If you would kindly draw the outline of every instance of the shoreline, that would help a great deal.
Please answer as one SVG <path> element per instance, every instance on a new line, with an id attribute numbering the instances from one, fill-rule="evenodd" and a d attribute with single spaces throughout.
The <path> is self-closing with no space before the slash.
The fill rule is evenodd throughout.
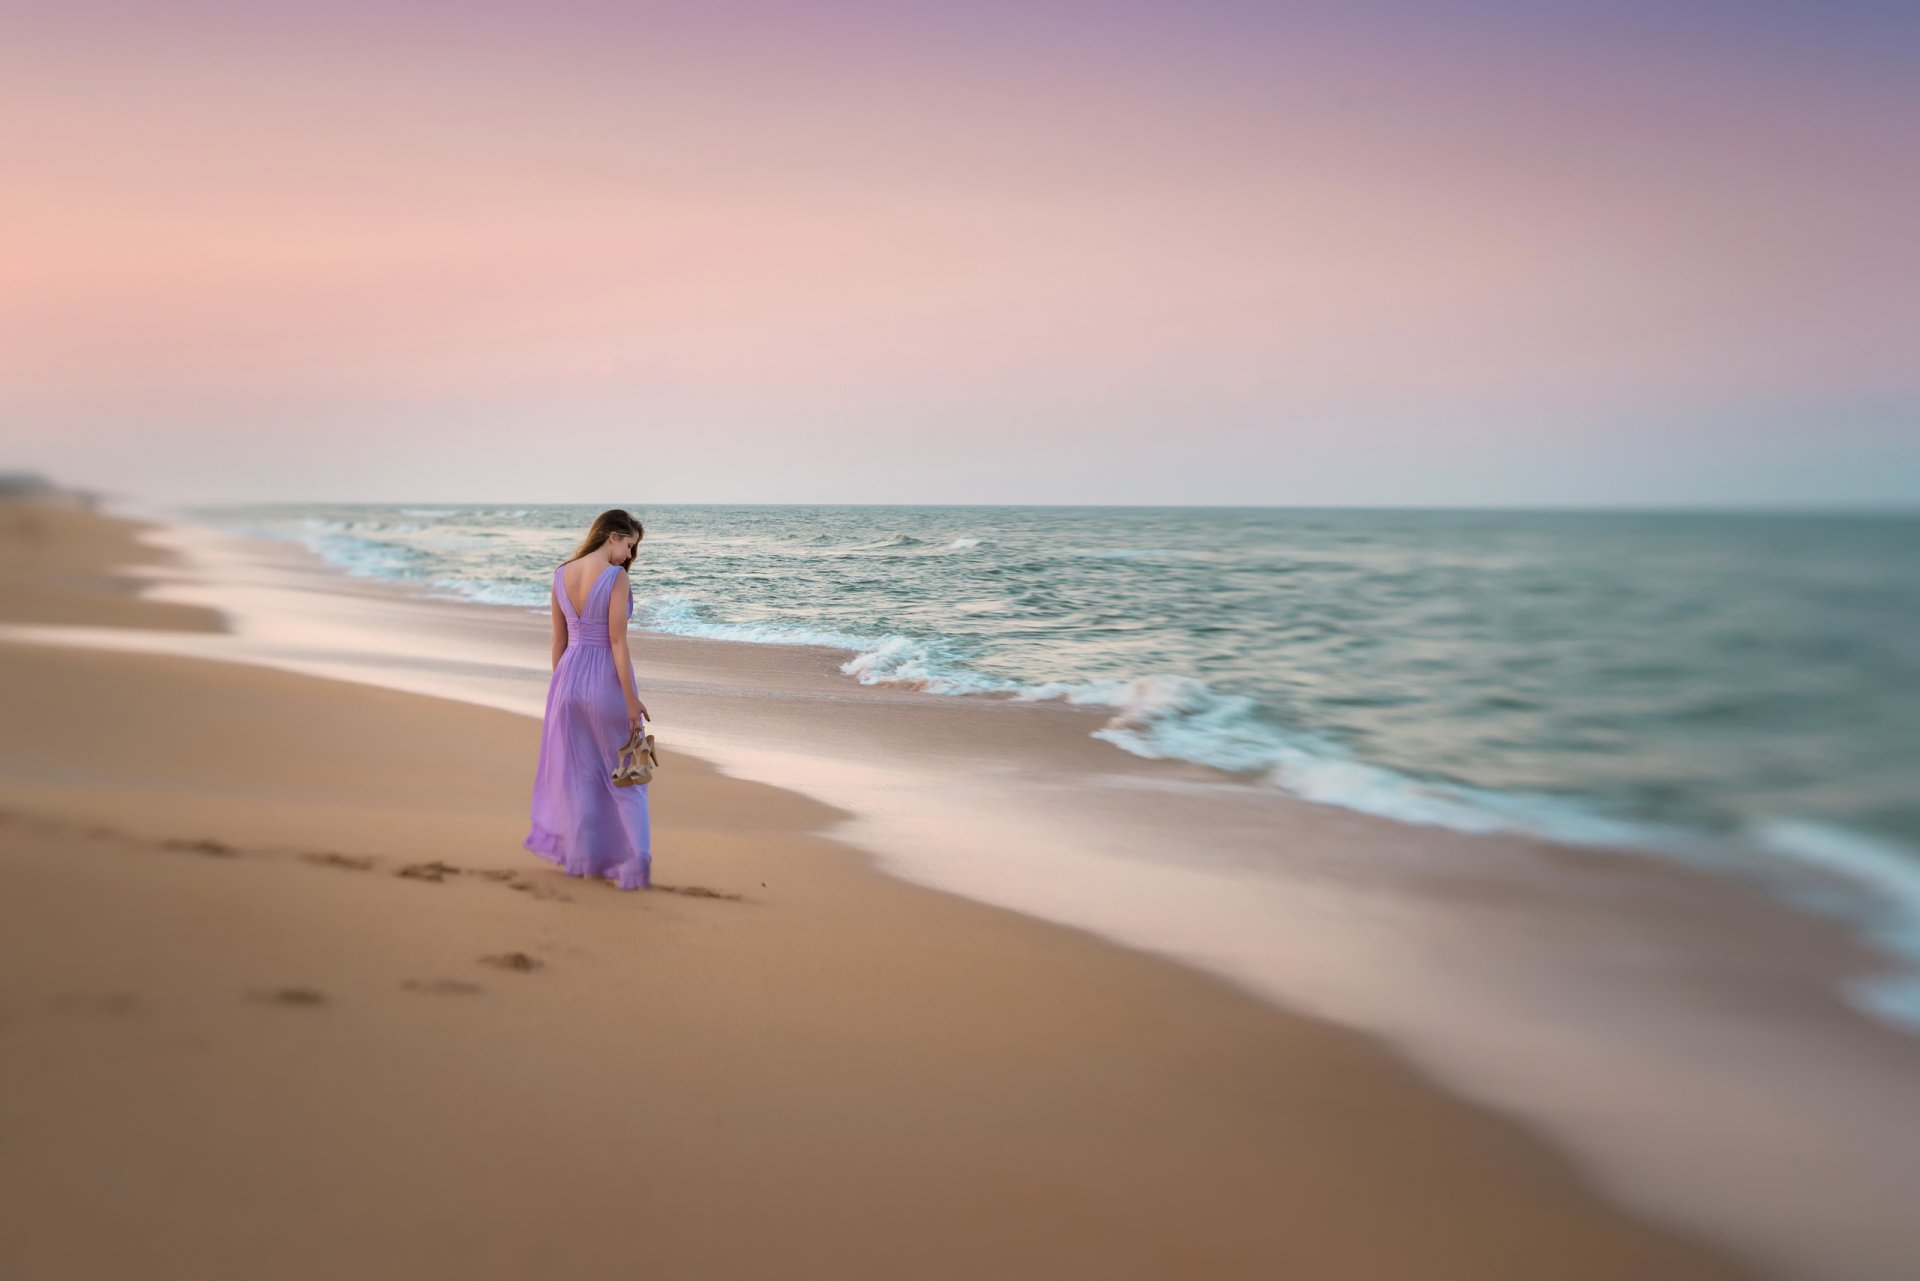
<path id="1" fill-rule="evenodd" d="M 1404 847 L 1388 851 L 1386 866 L 1369 870 L 1376 882 L 1357 887 L 1338 883 L 1354 874 L 1350 866 L 1342 866 L 1342 858 L 1358 846 L 1383 844 L 1381 831 L 1398 826 L 1362 816 L 1344 816 L 1344 812 L 1313 813 L 1321 808 L 1295 802 L 1298 810 L 1289 816 L 1291 822 L 1302 823 L 1319 848 L 1318 866 L 1309 868 L 1311 876 L 1299 878 L 1281 888 L 1293 900 L 1292 915 L 1275 918 L 1291 925 L 1301 924 L 1300 902 L 1310 901 L 1309 917 L 1316 911 L 1337 927 L 1329 932 L 1337 934 L 1362 922 L 1376 934 L 1386 932 L 1382 924 L 1416 933 L 1416 943 L 1402 946 L 1398 952 L 1376 949 L 1374 954 L 1357 957 L 1350 949 L 1333 948 L 1325 937 L 1317 941 L 1320 951 L 1298 949 L 1283 958 L 1290 966 L 1305 963 L 1307 970 L 1319 969 L 1320 991 L 1305 991 L 1297 985 L 1276 991 L 1271 984 L 1249 983 L 1247 974 L 1234 975 L 1219 956 L 1193 955 L 1190 939 L 1147 940 L 1143 949 L 1139 938 L 1127 939 L 1125 930 L 1116 929 L 1112 921 L 1061 920 L 1096 937 L 1127 944 L 1144 955 L 1156 952 L 1180 960 L 1202 971 L 1227 978 L 1243 990 L 1252 990 L 1284 1010 L 1301 1011 L 1359 1028 L 1412 1058 L 1425 1072 L 1440 1079 L 1457 1093 L 1516 1116 L 1555 1135 L 1564 1149 L 1570 1134 L 1564 1120 L 1550 1115 L 1557 1109 L 1564 1112 L 1570 1104 L 1591 1107 L 1598 1102 L 1603 1113 L 1612 1107 L 1638 1106 L 1644 1122 L 1647 1098 L 1634 1092 L 1606 1094 L 1596 1073 L 1589 1073 L 1594 1079 L 1577 1081 L 1571 1090 L 1563 1083 L 1537 1081 L 1544 1087 L 1535 1098 L 1516 1101 L 1511 1069 L 1503 1073 L 1501 1064 L 1485 1062 L 1484 1057 L 1517 1057 L 1525 1062 L 1522 1075 L 1539 1078 L 1552 1061 L 1538 1061 L 1543 1043 L 1538 1039 L 1514 1038 L 1510 1035 L 1478 1050 L 1483 1061 L 1436 1058 L 1430 1040 L 1434 1029 L 1407 1025 L 1403 1008 L 1398 1016 L 1366 1008 L 1360 994 L 1363 988 L 1404 983 L 1406 967 L 1419 963 L 1423 948 L 1445 943 L 1458 944 L 1461 930 L 1470 935 L 1487 921 L 1452 910 L 1461 906 L 1463 893 L 1468 899 L 1499 899 L 1502 895 L 1519 898 L 1509 905 L 1526 910 L 1506 912 L 1504 922 L 1509 929 L 1516 919 L 1531 912 L 1566 907 L 1554 897 L 1565 895 L 1569 888 L 1583 891 L 1600 890 L 1618 900 L 1615 906 L 1652 904 L 1663 908 L 1671 919 L 1661 923 L 1661 928 L 1698 924 L 1702 906 L 1710 907 L 1706 920 L 1717 910 L 1737 940 L 1740 931 L 1757 929 L 1774 931 L 1763 936 L 1775 943 L 1784 937 L 1800 955 L 1803 967 L 1799 972 L 1776 964 L 1766 976 L 1777 990 L 1742 992 L 1740 983 L 1734 983 L 1734 995 L 1752 1001 L 1757 995 L 1772 1004 L 1771 1017 L 1805 1024 L 1825 1034 L 1846 1023 L 1844 1016 L 1836 1017 L 1834 1011 L 1822 1010 L 1805 986 L 1815 971 L 1830 975 L 1851 966 L 1870 965 L 1870 957 L 1837 941 L 1817 924 L 1802 921 L 1803 929 L 1781 925 L 1792 918 L 1776 905 L 1759 901 L 1744 902 L 1740 893 L 1724 893 L 1716 878 L 1678 872 L 1662 867 L 1656 874 L 1650 869 L 1618 864 L 1611 855 L 1563 860 L 1523 842 L 1489 842 L 1482 838 L 1465 838 L 1413 829 L 1395 835 Z M 982 884 L 978 879 L 979 867 L 972 868 L 975 878 L 947 876 L 943 886 L 925 858 L 901 863 L 898 850 L 927 844 L 928 826 L 923 813 L 917 820 L 912 814 L 886 813 L 886 807 L 871 804 L 877 795 L 906 796 L 924 811 L 933 799 L 924 794 L 929 773 L 937 779 L 941 767 L 951 772 L 965 764 L 993 779 L 996 767 L 981 765 L 975 745 L 982 734 L 1001 733 L 1005 738 L 1006 712 L 996 713 L 991 708 L 1008 708 L 1007 704 L 994 699 L 959 714 L 927 711 L 928 701 L 953 707 L 968 700 L 944 700 L 932 695 L 919 695 L 856 686 L 833 671 L 814 671 L 810 680 L 806 664 L 820 668 L 819 655 L 764 654 L 758 659 L 739 654 L 719 665 L 724 670 L 715 678 L 715 645 L 733 651 L 761 649 L 724 641 L 697 642 L 645 632 L 635 646 L 643 650 L 635 665 L 641 669 L 643 685 L 650 691 L 658 689 L 663 700 L 648 692 L 650 704 L 684 706 L 688 723 L 696 722 L 691 710 L 714 714 L 697 717 L 715 727 L 704 735 L 680 732 L 677 740 L 721 763 L 727 772 L 750 777 L 780 777 L 782 784 L 823 799 L 850 817 L 842 823 L 844 837 L 867 852 L 873 865 L 908 880 L 956 891 L 978 900 L 995 901 L 996 893 L 1003 904 L 1043 919 L 1071 916 L 1071 912 L 1034 910 L 1034 884 Z M 377 672 L 365 667 L 358 671 L 337 652 L 324 657 L 311 636 L 303 636 L 310 649 L 304 660 L 282 654 L 277 661 L 282 665 L 304 661 L 315 669 L 333 668 L 331 674 L 347 674 L 372 684 L 402 680 L 424 687 L 415 692 L 454 689 L 462 690 L 468 701 L 503 707 L 515 703 L 515 680 L 526 674 L 512 672 L 510 664 L 488 663 L 488 644 L 504 644 L 509 648 L 528 637 L 529 629 L 516 630 L 497 618 L 492 626 L 483 626 L 483 606 L 462 606 L 444 602 L 415 599 L 405 601 L 405 610 L 433 620 L 428 629 L 471 620 L 477 630 L 495 633 L 481 638 L 455 658 L 435 664 L 417 665 L 396 675 L 393 662 Z M 1097 775 L 1107 790 L 1101 794 L 1112 800 L 1118 787 L 1158 805 L 1193 804 L 1192 789 L 1207 789 L 1205 779 L 1189 778 L 1170 781 L 1159 763 L 1126 758 L 1131 764 L 1116 764 L 1105 759 L 1110 755 L 1123 755 L 1111 747 L 1086 738 L 1086 722 L 1101 720 L 1100 713 L 1089 709 L 1070 709 L 1029 704 L 1020 710 L 1020 735 L 1040 745 L 1051 763 L 1049 775 L 1040 781 L 1060 791 L 1070 781 L 1084 785 L 1086 773 Z M 1656 1179 L 1652 1188 L 1631 1186 L 1634 1174 L 1646 1172 L 1645 1152 L 1595 1150 L 1590 1128 L 1584 1137 L 1576 1132 L 1572 1150 L 1585 1173 L 1643 1212 L 1678 1222 L 1699 1233 L 1736 1241 L 1746 1239 L 1749 1250 L 1755 1248 L 1751 1233 L 1737 1214 L 1729 1218 L 1727 1205 L 1695 1204 L 1676 1214 L 1672 1194 L 1680 1185 L 1691 1182 L 1700 1169 L 1699 1157 L 1680 1161 L 1665 1184 Z M 1058 823 L 1058 815 L 1053 815 L 1054 824 L 1037 843 L 1030 831 L 1022 838 L 1028 853 L 1041 852 L 1068 867 L 1066 879 L 1069 886 L 1078 875 L 1113 878 L 1116 868 L 1132 870 L 1132 884 L 1120 888 L 1151 907 L 1180 901 L 1178 894 L 1168 898 L 1167 869 L 1135 855 L 1096 864 L 1081 863 L 1076 869 L 1066 852 L 1071 846 L 1060 839 L 1067 829 Z M 1658 980 L 1684 978 L 1687 963 L 1699 959 L 1683 948 L 1664 959 L 1647 951 L 1647 938 L 1635 939 L 1623 952 L 1614 940 L 1595 935 L 1584 939 L 1576 935 L 1553 940 L 1559 950 L 1587 948 L 1582 962 L 1590 966 L 1598 961 L 1617 969 L 1638 966 L 1654 971 L 1648 977 Z M 909 743 L 910 750 L 896 754 L 916 769 L 896 768 L 890 776 L 876 777 L 870 760 L 857 770 L 847 762 L 862 752 L 871 753 L 884 737 L 886 746 L 898 747 L 903 740 L 895 730 L 911 721 L 917 728 Z M 811 735 L 806 752 L 794 753 L 753 747 L 749 734 L 742 733 L 741 725 L 749 723 L 760 726 L 775 725 L 792 735 L 802 733 Z M 335 574 L 336 581 L 321 589 L 327 593 L 327 608 L 334 609 L 353 596 L 377 602 L 376 614 L 397 602 L 405 591 L 359 590 L 360 585 Z M 1228 897 L 1204 900 L 1232 917 L 1234 896 L 1244 896 L 1248 883 L 1227 860 L 1210 869 Z M 1488 848 L 1497 848 L 1500 854 L 1490 863 L 1472 864 L 1464 876 L 1422 865 L 1433 862 L 1435 856 L 1470 848 L 1480 851 L 1472 857 L 1483 859 Z M 166 572 L 156 571 L 149 581 L 148 598 L 159 597 L 185 608 L 194 590 Z M 1024 819 L 1044 819 L 1050 817 L 1035 806 L 1034 788 L 1011 787 L 1006 776 L 995 779 L 1003 794 L 1017 801 Z M 1640 1087 L 1659 1084 L 1662 1074 L 1672 1080 L 1675 1061 L 1656 1057 L 1639 1063 Z M 1547 1010 L 1566 993 L 1549 982 L 1542 991 L 1523 994 Z M 1695 1000 L 1717 1001 L 1729 995 L 1727 983 L 1709 982 L 1699 991 L 1688 995 Z M 271 628 L 256 626 L 243 638 L 251 643 L 272 644 Z M 1555 924 L 1575 923 L 1593 934 L 1591 914 L 1585 918 L 1558 912 Z M 1871 1244 L 1872 1234 L 1868 1233 L 1867 1254 L 1899 1244 L 1897 1238 L 1884 1237 L 1889 1224 L 1877 1224 L 1883 1235 L 1877 1248 Z M 283 589 L 284 577 L 276 587 L 274 574 L 268 574 L 249 588 L 263 593 Z M 1573 1025 L 1549 1029 L 1549 1039 L 1580 1040 Z M 1780 1258 L 1782 1242 L 1761 1240 L 1757 1253 Z M 827 744 L 840 754 L 833 762 L 823 763 L 821 743 L 837 734 L 840 741 Z M 1400 1001 L 1417 1004 L 1432 994 L 1416 984 L 1413 992 L 1401 995 Z M 1646 1010 L 1616 1011 L 1627 1025 L 1645 1021 Z M 876 704 L 891 709 L 886 719 L 889 738 L 875 728 L 878 718 Z M 1461 1016 L 1485 1033 L 1487 1026 L 1497 1026 L 1498 1020 L 1489 1021 L 1483 1011 L 1479 1017 Z M 1483 981 L 1492 975 L 1468 967 L 1456 980 Z M 1542 880 L 1538 869 L 1530 864 L 1543 862 L 1563 862 Z M 1217 810 L 1221 800 L 1217 788 L 1201 797 L 1202 801 Z M 1238 904 L 1239 912 L 1271 906 L 1271 892 L 1263 902 Z M 1728 1152 L 1714 1152 L 1706 1165 L 1728 1165 Z M 1740 909 L 1728 915 L 1724 901 L 1715 905 L 1707 902 L 1731 897 Z M 1764 1189 L 1759 1201 L 1770 1201 L 1788 1189 Z M 1003 865 L 991 871 L 1002 878 L 1014 875 L 1018 869 Z M 1875 1088 L 1869 1094 L 1877 1099 L 1882 1088 L 1870 1072 L 1866 1082 Z M 1410 912 L 1406 899 L 1427 899 L 1418 912 Z M 1513 959 L 1497 948 L 1488 953 L 1495 961 Z M 1767 1135 L 1770 1144 L 1794 1138 L 1792 1134 Z M 1196 874 L 1195 868 L 1180 869 L 1180 876 L 1189 883 Z M 264 608 L 250 616 L 257 621 L 269 617 L 273 611 Z M 1594 993 L 1582 994 L 1589 1014 L 1594 1007 Z M 1876 1276 L 1864 1262 L 1860 1270 L 1846 1275 Z M 1804 1213 L 1798 1222 L 1790 1221 L 1787 1226 L 1794 1230 L 1805 1230 Z M 1513 992 L 1504 995 L 1508 1007 L 1502 1017 L 1511 1017 Z M 1809 1118 L 1808 1127 L 1833 1119 L 1829 1116 Z M 1749 1200 L 1755 1189 L 1748 1188 L 1733 1200 Z M 1103 890 L 1115 889 L 1112 879 L 1098 880 Z M 1446 1007 L 1449 1015 L 1462 1015 L 1458 1003 Z M 1560 1046 L 1563 1057 L 1572 1048 L 1587 1050 L 1593 1046 Z M 1204 901 L 1190 897 L 1186 904 L 1191 910 Z M 1644 1141 L 1644 1136 L 1635 1136 L 1634 1142 L 1623 1145 L 1629 1149 Z M 1470 904 L 1484 916 L 1485 901 Z M 1606 1040 L 1605 1027 L 1597 1038 L 1587 1031 L 1589 1039 Z M 1715 1028 L 1708 1036 L 1723 1035 L 1727 1028 Z M 1396 875 L 1409 883 L 1389 885 Z M 1648 889 L 1657 884 L 1659 892 L 1648 898 Z M 1693 1089 L 1708 1084 L 1704 1078 L 1695 1082 Z M 1652 1021 L 1656 1032 L 1663 1022 L 1657 1018 Z M 1565 981 L 1567 974 L 1555 975 L 1555 982 Z M 679 733 L 679 722 L 672 721 L 669 726 Z M 1831 1277 L 1843 1274 L 1829 1270 L 1823 1275 Z M 230 582 L 223 590 L 231 594 L 234 586 Z M 1000 715 L 998 723 L 982 719 Z M 1875 1217 L 1875 1207 L 1869 1206 L 1869 1218 Z M 1535 933 L 1541 932 L 1538 924 L 1529 926 Z M 286 567 L 281 565 L 275 572 L 284 575 Z M 1795 1070 L 1790 1066 L 1785 1074 L 1791 1078 Z M 1710 1064 L 1688 1063 L 1697 1069 Z M 1502 878 L 1504 883 L 1496 887 L 1493 880 Z M 999 729 L 982 729 L 988 725 L 998 725 Z M 1836 1224 L 1828 1223 L 1827 1230 L 1832 1232 Z M 1848 1226 L 1843 1215 L 1839 1226 Z M 1368 963 L 1356 966 L 1356 958 Z M 680 645 L 665 644 L 671 641 L 682 641 Z M 1437 898 L 1440 911 L 1433 912 Z M 544 626 L 537 632 L 544 639 Z M 1763 1098 L 1767 1093 L 1764 1089 L 1757 1092 Z M 1069 741 L 1078 739 L 1078 749 Z M 1607 977 L 1620 979 L 1619 972 Z M 1562 882 L 1570 874 L 1571 884 Z M 1416 891 L 1408 895 L 1408 884 Z M 1097 752 L 1100 764 L 1093 764 Z M 1613 1117 L 1601 1118 L 1613 1124 Z M 324 581 L 325 573 L 315 577 Z M 1857 1027 L 1851 1033 L 1858 1038 Z M 1628 993 L 1639 997 L 1643 992 Z"/>
<path id="2" fill-rule="evenodd" d="M 1013 661 L 969 621 L 981 613 L 969 605 L 957 618 L 934 617 L 912 604 L 923 588 L 906 589 L 907 615 L 860 620 L 829 604 L 818 616 L 794 612 L 799 602 L 775 592 L 770 613 L 707 602 L 685 576 L 691 563 L 671 533 L 637 580 L 652 631 L 683 637 L 822 649 L 835 655 L 841 672 L 863 683 L 963 697 L 1074 703 L 1109 715 L 1096 736 L 1138 757 L 1215 767 L 1227 778 L 1400 823 L 1480 835 L 1517 836 L 1580 849 L 1631 849 L 1764 885 L 1798 908 L 1828 915 L 1905 958 L 1906 973 L 1848 995 L 1868 1013 L 1920 1033 L 1920 950 L 1909 927 L 1920 922 L 1920 848 L 1842 817 L 1756 809 L 1736 823 L 1612 812 L 1568 778 L 1571 790 L 1504 789 L 1472 768 L 1436 777 L 1406 772 L 1386 755 L 1360 756 L 1277 727 L 1257 712 L 1272 697 L 1147 662 L 1131 667 Z M 550 542 L 563 536 L 542 518 L 556 509 L 498 505 L 298 504 L 158 509 L 164 517 L 303 546 L 345 575 L 393 584 L 420 598 L 545 613 L 544 584 L 523 569 L 540 533 Z M 858 541 L 881 530 L 847 530 L 822 553 L 857 577 L 871 554 L 890 566 L 897 553 L 909 578 L 974 561 L 977 549 L 998 547 L 1006 530 L 953 516 L 973 509 L 941 506 L 880 508 L 898 513 L 881 541 Z M 1072 548 L 1065 559 L 1193 559 L 1197 550 Z M 464 513 L 485 526 L 486 555 L 467 539 L 440 546 L 446 518 Z M 727 530 L 700 519 L 713 505 L 665 504 L 662 512 L 728 544 Z M 1874 901 L 1885 898 L 1907 905 L 1897 919 L 1886 919 Z M 747 541 L 760 548 L 769 534 L 744 510 L 757 535 Z M 992 585 L 970 580 L 956 591 L 993 591 Z M 817 510 L 829 519 L 852 508 L 828 504 Z M 1324 530 L 1311 521 L 1294 533 L 1310 538 Z M 498 566 L 511 561 L 524 566 L 501 578 Z M 1738 513 L 1697 513 L 1716 521 Z"/>

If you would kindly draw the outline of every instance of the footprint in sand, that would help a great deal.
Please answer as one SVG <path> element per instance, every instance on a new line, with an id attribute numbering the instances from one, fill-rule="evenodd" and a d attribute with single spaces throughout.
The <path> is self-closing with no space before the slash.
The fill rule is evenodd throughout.
<path id="1" fill-rule="evenodd" d="M 298 987 L 285 987 L 276 989 L 257 989 L 248 993 L 249 999 L 268 1003 L 298 1006 L 318 1006 L 326 1003 L 327 999 L 324 993 L 314 989 Z"/>
<path id="2" fill-rule="evenodd" d="M 458 995 L 479 993 L 484 990 L 480 985 L 461 980 L 448 978 L 438 978 L 430 980 L 410 979 L 403 981 L 401 985 L 403 989 L 434 994 Z"/>
<path id="3" fill-rule="evenodd" d="M 742 896 L 737 893 L 719 891 L 702 886 L 694 885 L 677 886 L 673 885 L 655 884 L 652 889 L 693 897 L 726 900 L 739 900 Z"/>
<path id="4" fill-rule="evenodd" d="M 517 892 L 526 893 L 535 898 L 544 900 L 573 901 L 572 896 L 556 888 L 525 879 L 518 870 L 511 869 L 475 870 L 472 874 L 503 884 L 508 888 Z"/>
<path id="5" fill-rule="evenodd" d="M 317 865 L 335 867 L 351 870 L 371 870 L 374 866 L 374 861 L 371 857 L 349 855 L 330 851 L 303 852 L 299 857 L 304 860 Z"/>
<path id="6" fill-rule="evenodd" d="M 176 838 L 163 841 L 163 847 L 167 849 L 190 852 L 219 857 L 233 857 L 238 855 L 240 851 L 231 845 L 213 838 L 202 838 L 196 839 Z"/>
<path id="7" fill-rule="evenodd" d="M 509 888 L 517 892 L 527 893 L 534 898 L 544 900 L 573 901 L 571 895 L 557 889 L 531 882 L 519 880 L 507 881 Z"/>
<path id="8" fill-rule="evenodd" d="M 513 951 L 479 957 L 480 963 L 500 968 L 524 972 L 532 971 L 545 963 L 523 952 Z"/>
<path id="9" fill-rule="evenodd" d="M 406 865 L 395 874 L 404 878 L 419 879 L 435 882 L 443 881 L 448 875 L 459 875 L 462 869 L 438 860 Z"/>

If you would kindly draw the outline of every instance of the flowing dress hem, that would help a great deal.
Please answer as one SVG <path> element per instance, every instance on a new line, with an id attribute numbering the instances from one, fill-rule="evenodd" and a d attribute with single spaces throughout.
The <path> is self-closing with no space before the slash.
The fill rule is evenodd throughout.
<path id="1" fill-rule="evenodd" d="M 523 841 L 523 847 L 540 857 L 558 865 L 567 876 L 609 880 L 623 890 L 650 889 L 651 853 L 643 852 L 633 861 L 596 867 L 592 859 L 568 854 L 559 835 L 535 827 Z"/>

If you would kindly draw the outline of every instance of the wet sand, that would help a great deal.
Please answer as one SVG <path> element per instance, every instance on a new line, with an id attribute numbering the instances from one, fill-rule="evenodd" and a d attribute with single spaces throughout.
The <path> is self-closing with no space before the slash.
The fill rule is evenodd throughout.
<path id="1" fill-rule="evenodd" d="M 1271 1006 L 1215 978 L 1027 916 L 878 874 L 865 855 L 822 834 L 846 817 L 828 805 L 668 752 L 655 790 L 657 890 L 631 894 L 565 877 L 519 849 L 538 723 L 505 710 L 205 658 L 76 648 L 12 639 L 0 651 L 0 1042 L 6 1114 L 0 1272 L 39 1277 L 652 1275 L 1641 1278 L 1749 1276 L 1722 1256 L 1621 1211 L 1527 1129 L 1439 1089 L 1370 1038 Z M 167 631 L 209 623 L 101 578 L 102 564 L 157 562 L 128 526 L 81 511 L 9 506 L 0 510 L 9 601 L 31 600 L 23 620 Z"/>

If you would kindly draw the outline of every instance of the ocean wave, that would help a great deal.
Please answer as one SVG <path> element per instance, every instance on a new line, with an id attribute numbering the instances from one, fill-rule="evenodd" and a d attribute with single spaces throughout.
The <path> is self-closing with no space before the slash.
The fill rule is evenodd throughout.
<path id="1" fill-rule="evenodd" d="M 823 548 L 821 554 L 855 556 L 915 549 L 930 546 L 927 539 L 900 532 L 893 533 L 859 542 L 844 543 L 832 535 L 824 535 L 812 541 Z"/>
<path id="2" fill-rule="evenodd" d="M 938 694 L 959 695 L 1008 691 L 1008 683 L 970 671 L 952 661 L 938 641 L 894 635 L 866 648 L 842 665 L 841 672 L 869 685 L 896 685 Z"/>
<path id="3" fill-rule="evenodd" d="M 548 586 L 521 580 L 480 580 L 437 578 L 429 581 L 434 593 L 450 598 L 474 603 L 511 606 L 544 610 L 549 603 L 551 590 Z"/>
<path id="4" fill-rule="evenodd" d="M 311 534 L 349 534 L 356 535 L 379 534 L 405 534 L 422 532 L 423 526 L 404 522 L 397 523 L 373 519 L 353 519 L 349 520 L 318 518 L 307 518 L 299 522 L 299 528 Z"/>
<path id="5" fill-rule="evenodd" d="M 668 593 L 645 598 L 636 604 L 636 618 L 647 628 L 669 634 L 759 644 L 784 645 L 810 645 L 843 650 L 860 650 L 879 643 L 879 639 L 826 630 L 805 628 L 776 623 L 730 623 L 710 621 L 702 614 L 700 602 L 683 594 Z"/>
<path id="6" fill-rule="evenodd" d="M 893 686 L 948 696 L 1000 694 L 1022 701 L 1055 701 L 1113 709 L 1113 715 L 1092 735 L 1143 758 L 1181 760 L 1253 778 L 1304 799 L 1408 822 L 1477 834 L 1505 832 L 1538 836 L 1568 844 L 1646 847 L 1671 843 L 1674 836 L 1647 825 L 1614 820 L 1553 797 L 1486 792 L 1451 783 L 1421 780 L 1355 759 L 1336 745 L 1287 733 L 1265 720 L 1257 701 L 1182 675 L 1030 682 L 992 676 L 969 668 L 952 640 L 890 634 L 855 634 L 772 623 L 721 623 L 708 620 L 694 599 L 673 593 L 641 603 L 646 626 L 673 634 L 760 644 L 823 646 L 852 652 L 839 670 L 864 684 Z"/>
<path id="7" fill-rule="evenodd" d="M 1859 891 L 1837 899 L 1826 894 L 1789 894 L 1803 905 L 1855 927 L 1917 968 L 1851 980 L 1846 986 L 1847 994 L 1863 1011 L 1896 1023 L 1920 1029 L 1920 852 L 1891 840 L 1834 825 L 1799 819 L 1779 819 L 1755 825 L 1749 835 L 1771 855 L 1834 877 Z"/>
<path id="8" fill-rule="evenodd" d="M 703 613 L 700 602 L 683 594 L 673 593 L 647 598 L 638 605 L 638 614 L 649 628 L 670 634 L 768 645 L 808 645 L 849 651 L 854 655 L 842 664 L 841 671 L 867 685 L 894 685 L 939 694 L 968 694 L 1016 691 L 1022 687 L 968 670 L 956 659 L 950 642 L 892 634 L 866 635 L 800 627 L 778 623 L 730 623 L 710 621 Z"/>
<path id="9" fill-rule="evenodd" d="M 363 538 L 331 533 L 317 533 L 296 540 L 325 561 L 352 577 L 371 578 L 389 578 L 405 581 L 418 581 L 427 559 L 426 554 L 412 547 Z"/>
<path id="10" fill-rule="evenodd" d="M 1186 676 L 1164 675 L 1137 679 L 1036 685 L 1018 694 L 1021 699 L 1063 699 L 1073 703 L 1114 707 L 1115 713 L 1094 736 L 1145 758 L 1183 760 L 1254 778 L 1304 799 L 1399 820 L 1476 834 L 1521 833 L 1582 845 L 1641 845 L 1664 836 L 1647 825 L 1613 820 L 1555 797 L 1483 791 L 1448 782 L 1420 779 L 1356 759 L 1336 744 L 1286 732 L 1266 719 L 1257 701 Z"/>

